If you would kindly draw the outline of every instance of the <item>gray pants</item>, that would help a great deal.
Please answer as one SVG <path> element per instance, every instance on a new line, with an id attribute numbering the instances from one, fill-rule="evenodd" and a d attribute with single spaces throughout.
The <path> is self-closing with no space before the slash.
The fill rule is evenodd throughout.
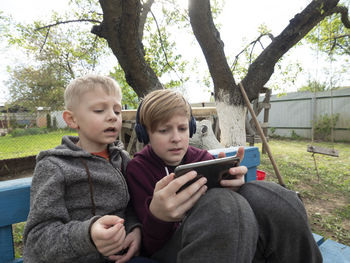
<path id="1" fill-rule="evenodd" d="M 295 263 L 299 262 L 312 263 L 322 263 L 322 257 L 312 235 L 308 222 L 306 212 L 302 203 L 295 193 L 284 188 L 274 183 L 257 181 L 246 183 L 238 193 L 228 189 L 218 188 L 209 190 L 197 203 L 191 210 L 171 239 L 152 257 L 160 262 L 171 263 L 195 262 L 203 263 L 207 262 L 226 263 L 260 263 L 264 262 L 283 263 Z"/>

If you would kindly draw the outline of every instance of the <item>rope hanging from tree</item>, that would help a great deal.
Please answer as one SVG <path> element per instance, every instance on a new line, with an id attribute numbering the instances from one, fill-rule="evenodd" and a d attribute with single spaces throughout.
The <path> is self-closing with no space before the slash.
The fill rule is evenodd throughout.
<path id="1" fill-rule="evenodd" d="M 314 95 L 313 106 L 313 115 L 312 126 L 311 143 L 312 144 L 307 146 L 307 151 L 312 153 L 312 155 L 314 162 L 316 173 L 319 181 L 320 177 L 318 171 L 317 163 L 316 161 L 315 154 L 321 154 L 330 156 L 335 157 L 339 157 L 338 151 L 334 149 L 334 127 L 335 125 L 333 121 L 334 120 L 333 115 L 333 95 L 332 88 L 333 90 L 332 76 L 333 72 L 332 71 L 332 58 L 330 53 L 329 57 L 330 65 L 329 67 L 331 71 L 330 73 L 331 77 L 330 82 L 330 90 L 331 96 L 330 97 L 331 104 L 330 108 L 331 114 L 330 120 L 331 130 L 331 138 L 332 148 L 327 148 L 316 146 L 314 145 L 315 125 L 315 119 L 317 119 L 316 113 L 316 109 L 317 93 L 316 81 L 313 82 Z M 316 58 L 317 62 L 316 71 L 316 80 L 318 79 L 319 51 L 319 46 L 317 49 Z M 319 31 L 320 29 L 318 27 L 318 34 L 319 36 Z M 330 31 L 329 29 L 330 34 L 332 33 L 331 29 Z M 331 36 L 329 39 L 331 40 Z"/>

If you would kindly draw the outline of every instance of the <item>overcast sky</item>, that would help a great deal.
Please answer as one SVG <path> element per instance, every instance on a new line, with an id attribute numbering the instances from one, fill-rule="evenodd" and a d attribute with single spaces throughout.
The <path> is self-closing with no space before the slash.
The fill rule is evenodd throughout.
<path id="1" fill-rule="evenodd" d="M 220 31 L 222 40 L 225 44 L 225 53 L 232 56 L 238 53 L 241 49 L 242 39 L 245 38 L 251 41 L 258 35 L 257 28 L 264 23 L 272 32 L 276 37 L 288 24 L 290 19 L 305 8 L 310 0 L 295 0 L 291 1 L 271 0 L 266 1 L 256 0 L 247 0 L 243 1 L 233 0 L 226 0 L 226 5 L 219 21 L 222 25 Z M 12 0 L 10 1 L 0 1 L 0 10 L 7 15 L 12 15 L 15 20 L 29 23 L 36 19 L 43 18 L 49 18 L 51 10 L 60 11 L 64 11 L 67 7 L 68 0 Z M 1 63 L 0 68 L 0 103 L 4 101 L 4 97 L 8 94 L 7 89 L 2 82 L 8 78 L 6 68 L 9 64 L 13 65 L 19 62 L 23 59 L 20 54 L 12 50 L 6 50 L 0 45 L 0 59 Z M 311 51 L 300 51 L 298 57 L 294 58 L 299 60 L 307 67 L 313 64 Z M 191 51 L 185 41 L 183 42 L 185 46 L 183 48 L 189 56 L 199 57 L 205 63 L 200 49 L 195 45 Z M 201 100 L 209 99 L 209 93 L 207 93 Z M 177 0 L 181 3 L 187 5 L 187 0 Z M 189 98 L 193 102 L 199 102 L 194 99 Z M 116 61 L 113 57 L 111 64 Z"/>

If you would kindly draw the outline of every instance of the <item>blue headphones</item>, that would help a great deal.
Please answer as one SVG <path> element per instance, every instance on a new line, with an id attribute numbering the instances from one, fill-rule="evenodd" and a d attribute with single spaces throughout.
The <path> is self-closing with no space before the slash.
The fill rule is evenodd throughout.
<path id="1" fill-rule="evenodd" d="M 136 117 L 136 121 L 135 130 L 137 137 L 138 141 L 142 143 L 147 144 L 149 143 L 149 137 L 145 126 L 140 123 L 139 118 L 139 113 L 142 103 L 143 102 L 141 102 L 137 110 Z M 192 114 L 192 110 L 190 105 L 189 104 L 190 110 L 189 130 L 189 137 L 192 137 L 196 132 L 196 121 Z"/>

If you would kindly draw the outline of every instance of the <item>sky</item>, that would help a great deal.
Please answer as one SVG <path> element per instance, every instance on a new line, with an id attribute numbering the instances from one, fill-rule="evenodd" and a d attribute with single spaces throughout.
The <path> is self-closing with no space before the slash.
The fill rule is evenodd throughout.
<path id="1" fill-rule="evenodd" d="M 243 1 L 233 0 L 226 0 L 226 4 L 223 12 L 220 16 L 218 21 L 222 26 L 220 30 L 220 35 L 225 45 L 225 51 L 226 55 L 234 56 L 240 52 L 243 38 L 251 41 L 258 36 L 257 29 L 259 25 L 264 24 L 271 30 L 273 35 L 276 36 L 286 27 L 292 18 L 306 7 L 310 0 L 295 0 L 291 1 L 271 0 L 266 1 L 256 0 L 247 0 Z M 29 23 L 39 18 L 49 18 L 52 10 L 58 11 L 63 11 L 67 9 L 68 0 L 13 0 L 9 1 L 0 1 L 0 9 L 6 15 L 11 15 L 17 21 Z M 7 66 L 23 62 L 24 56 L 18 50 L 6 49 L 0 43 L 0 104 L 4 102 L 8 96 L 8 92 L 4 82 L 8 77 L 6 70 Z M 196 58 L 200 60 L 204 69 L 207 69 L 205 61 L 202 52 L 196 43 L 179 38 L 179 50 L 183 50 L 183 56 L 190 60 Z M 305 68 L 312 71 L 315 67 L 315 55 L 310 50 L 300 48 L 296 54 L 292 56 L 294 61 L 300 61 Z M 191 82 L 191 90 L 188 94 L 190 102 L 197 102 L 208 101 L 211 93 L 202 87 L 196 87 L 195 77 Z M 111 68 L 117 61 L 112 55 L 110 61 Z M 178 0 L 177 1 L 187 7 L 187 0 Z M 297 83 L 305 82 L 305 75 L 303 79 L 299 79 Z M 295 91 L 296 87 L 289 87 L 289 91 Z"/>

